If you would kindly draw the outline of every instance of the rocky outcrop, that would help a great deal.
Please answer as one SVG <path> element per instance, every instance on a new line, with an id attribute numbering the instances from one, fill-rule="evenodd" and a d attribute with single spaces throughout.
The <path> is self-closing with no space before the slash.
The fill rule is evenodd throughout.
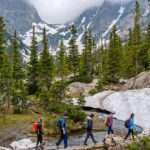
<path id="1" fill-rule="evenodd" d="M 141 73 L 135 77 L 132 78 L 128 80 L 128 81 L 125 86 L 126 89 L 137 89 L 146 88 L 150 88 L 150 72 L 143 72 Z"/>
<path id="2" fill-rule="evenodd" d="M 92 81 L 94 82 L 88 84 L 79 82 L 75 82 L 70 84 L 67 89 L 69 90 L 67 91 L 68 93 L 69 94 L 73 97 L 78 97 L 84 94 L 85 95 L 87 96 L 92 89 L 95 89 L 97 82 L 97 80 Z"/>
<path id="3" fill-rule="evenodd" d="M 134 113 L 135 115 L 135 120 L 137 125 L 141 126 L 144 130 L 145 133 L 149 134 L 150 132 L 150 116 L 149 118 L 150 110 L 150 100 L 149 102 L 150 94 L 150 88 L 144 88 L 146 89 L 130 90 L 116 92 L 112 91 L 107 91 L 101 92 L 92 96 L 86 97 L 85 100 L 86 101 L 85 106 L 88 107 L 96 109 L 106 110 L 106 111 L 115 113 L 115 117 L 120 120 L 124 120 L 124 121 L 129 117 L 131 113 Z"/>

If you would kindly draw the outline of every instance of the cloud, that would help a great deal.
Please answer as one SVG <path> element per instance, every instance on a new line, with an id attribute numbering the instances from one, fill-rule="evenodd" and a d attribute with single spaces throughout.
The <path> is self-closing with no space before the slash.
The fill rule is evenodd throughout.
<path id="1" fill-rule="evenodd" d="M 37 10 L 38 10 L 39 14 L 43 20 L 49 23 L 55 24 L 64 23 L 65 23 L 72 20 L 81 14 L 82 12 L 91 7 L 98 6 L 99 6 L 105 1 L 103 0 L 27 0 L 34 5 Z M 109 1 L 113 2 L 112 1 L 116 2 L 121 1 L 128 1 L 126 0 L 106 0 Z"/>

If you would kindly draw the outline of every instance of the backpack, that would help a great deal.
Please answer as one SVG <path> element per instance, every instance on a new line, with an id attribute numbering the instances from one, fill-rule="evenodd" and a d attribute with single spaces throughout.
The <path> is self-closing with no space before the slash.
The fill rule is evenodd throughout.
<path id="1" fill-rule="evenodd" d="M 129 119 L 125 121 L 124 126 L 127 128 L 129 128 Z"/>
<path id="2" fill-rule="evenodd" d="M 57 126 L 58 128 L 62 128 L 65 127 L 65 123 L 64 119 L 59 119 L 57 122 Z"/>
<path id="3" fill-rule="evenodd" d="M 60 128 L 61 128 L 61 124 L 62 124 L 60 119 L 58 120 L 57 121 L 57 127 Z"/>
<path id="4" fill-rule="evenodd" d="M 32 125 L 32 132 L 35 133 L 37 132 L 38 128 L 38 123 L 36 122 L 35 121 Z"/>
<path id="5" fill-rule="evenodd" d="M 87 120 L 87 123 L 86 128 L 90 130 L 90 128 L 91 130 L 93 125 L 92 124 L 92 120 Z"/>

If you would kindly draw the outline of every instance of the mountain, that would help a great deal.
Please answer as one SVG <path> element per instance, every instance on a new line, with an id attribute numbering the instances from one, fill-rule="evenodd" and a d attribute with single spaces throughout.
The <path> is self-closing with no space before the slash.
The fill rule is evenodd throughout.
<path id="1" fill-rule="evenodd" d="M 102 6 L 92 8 L 87 10 L 84 12 L 77 18 L 73 21 L 69 23 L 62 25 L 51 25 L 40 23 L 35 24 L 38 36 L 38 41 L 40 42 L 42 38 L 41 36 L 42 30 L 43 27 L 46 26 L 49 38 L 50 49 L 53 50 L 57 49 L 58 43 L 60 39 L 64 39 L 65 44 L 67 47 L 70 34 L 69 30 L 72 23 L 73 24 L 77 27 L 78 33 L 77 38 L 77 42 L 79 46 L 79 48 L 82 48 L 82 41 L 84 32 L 86 28 L 89 28 L 92 32 L 98 43 L 100 44 L 100 39 L 104 39 L 107 40 L 109 36 L 109 34 L 113 26 L 113 25 L 117 25 L 118 29 L 118 32 L 121 36 L 123 38 L 127 37 L 128 29 L 133 26 L 134 12 L 135 2 L 133 1 L 128 2 L 130 3 L 112 3 L 109 1 L 105 1 Z M 140 0 L 141 8 L 141 23 L 143 28 L 147 25 L 150 19 L 150 9 L 147 0 L 142 0 L 141 2 Z M 29 45 L 30 41 L 31 31 L 30 29 L 23 37 L 23 40 L 26 45 Z"/>
<path id="2" fill-rule="evenodd" d="M 36 22 L 37 23 L 42 21 L 37 12 L 36 9 L 25 0 L 0 0 L 0 15 L 4 17 L 6 22 L 7 28 L 10 33 L 14 31 L 16 29 L 21 34 L 23 34 L 32 27 L 32 22 Z"/>
<path id="3" fill-rule="evenodd" d="M 99 39 L 103 39 L 107 40 L 110 32 L 113 26 L 113 25 L 117 25 L 118 29 L 118 33 L 124 38 L 127 36 L 128 30 L 133 24 L 134 12 L 135 2 L 131 1 L 127 3 L 113 3 L 107 0 L 100 6 L 89 9 L 84 12 L 72 22 L 60 25 L 51 25 L 46 23 L 40 18 L 36 9 L 30 4 L 25 1 L 27 0 L 0 0 L 0 15 L 4 16 L 6 20 L 6 24 L 8 29 L 8 32 L 11 33 L 16 29 L 19 34 L 19 37 L 24 45 L 28 48 L 31 42 L 32 30 L 32 25 L 35 25 L 36 29 L 37 37 L 39 43 L 39 47 L 41 45 L 42 37 L 42 30 L 45 26 L 48 34 L 49 45 L 50 49 L 54 54 L 58 46 L 59 40 L 63 39 L 66 46 L 68 45 L 68 41 L 70 36 L 70 32 L 69 30 L 71 25 L 74 23 L 78 31 L 77 40 L 80 50 L 82 47 L 82 41 L 85 29 L 88 28 L 91 30 L 98 44 L 102 41 Z M 147 25 L 150 19 L 150 9 L 147 0 L 141 0 L 141 22 L 143 29 Z"/>

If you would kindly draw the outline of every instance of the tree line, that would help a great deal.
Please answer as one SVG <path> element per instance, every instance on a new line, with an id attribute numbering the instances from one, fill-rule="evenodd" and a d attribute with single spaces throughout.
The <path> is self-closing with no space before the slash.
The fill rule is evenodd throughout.
<path id="1" fill-rule="evenodd" d="M 101 46 L 97 47 L 94 37 L 89 29 L 86 29 L 83 40 L 83 46 L 82 53 L 79 53 L 79 49 L 77 43 L 77 29 L 73 24 L 70 29 L 71 34 L 68 47 L 65 46 L 62 39 L 59 43 L 59 50 L 55 56 L 52 56 L 49 51 L 48 38 L 45 27 L 43 30 L 42 48 L 39 48 L 36 36 L 35 28 L 33 25 L 32 40 L 30 48 L 30 58 L 27 64 L 23 63 L 16 30 L 11 40 L 11 46 L 7 46 L 5 25 L 3 17 L 0 17 L 0 108 L 10 110 L 13 105 L 13 111 L 20 112 L 24 108 L 25 108 L 27 100 L 30 96 L 38 101 L 43 108 L 53 111 L 57 105 L 66 98 L 65 91 L 67 84 L 74 81 L 87 82 L 91 82 L 95 78 L 99 78 L 98 88 L 101 89 L 105 85 L 112 83 L 113 84 L 119 83 L 120 78 L 127 79 L 136 75 L 140 72 L 145 71 L 150 69 L 150 23 L 147 27 L 146 32 L 142 32 L 140 17 L 141 16 L 140 9 L 140 5 L 138 1 L 136 1 L 135 6 L 134 27 L 129 29 L 128 38 L 126 41 L 122 40 L 117 31 L 117 27 L 115 25 L 110 33 L 109 42 L 107 45 L 101 44 Z"/>

